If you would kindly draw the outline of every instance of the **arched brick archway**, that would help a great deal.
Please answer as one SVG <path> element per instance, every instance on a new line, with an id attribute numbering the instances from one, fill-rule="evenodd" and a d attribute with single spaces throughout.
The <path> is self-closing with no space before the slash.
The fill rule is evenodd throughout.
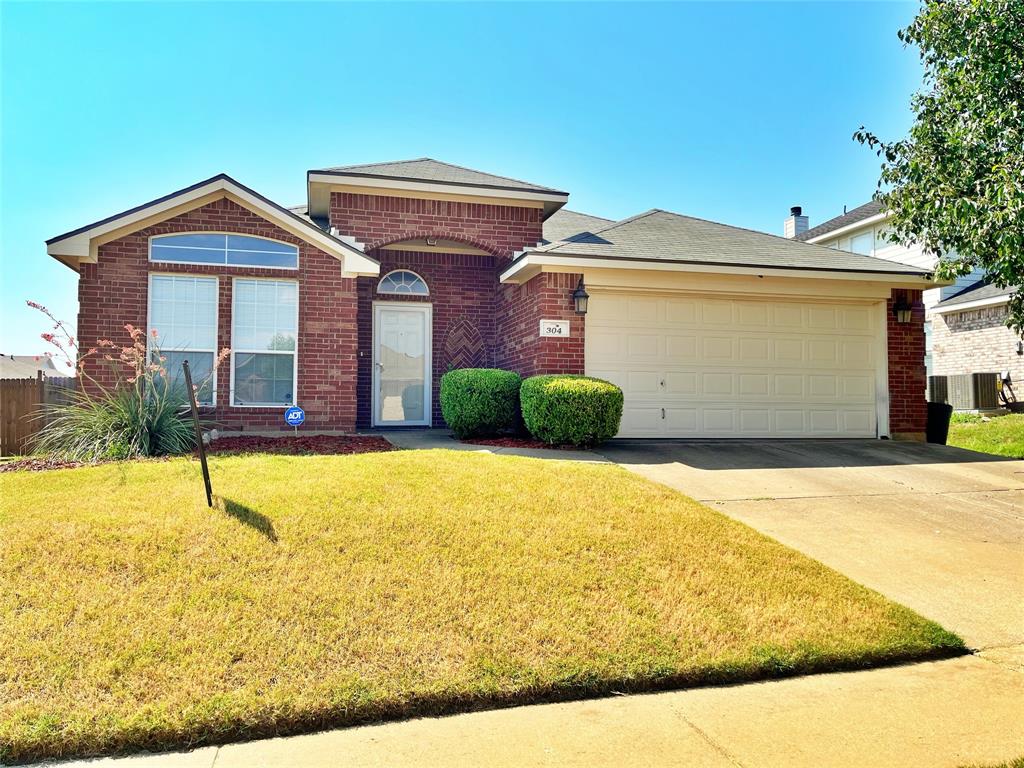
<path id="1" fill-rule="evenodd" d="M 468 236 L 463 233 L 440 230 L 419 230 L 414 232 L 404 233 L 400 236 L 383 238 L 375 242 L 367 243 L 365 247 L 366 252 L 385 249 L 390 246 L 414 240 L 434 239 L 451 241 L 477 248 L 486 252 L 498 258 L 502 258 L 506 256 L 499 247 L 488 243 L 480 239 Z"/>

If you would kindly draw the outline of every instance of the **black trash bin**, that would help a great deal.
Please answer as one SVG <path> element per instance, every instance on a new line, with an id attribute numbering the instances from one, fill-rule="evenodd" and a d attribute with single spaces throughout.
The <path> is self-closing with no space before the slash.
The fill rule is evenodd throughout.
<path id="1" fill-rule="evenodd" d="M 928 443 L 947 444 L 951 416 L 953 412 L 953 406 L 947 403 L 929 402 L 927 408 L 926 439 Z"/>

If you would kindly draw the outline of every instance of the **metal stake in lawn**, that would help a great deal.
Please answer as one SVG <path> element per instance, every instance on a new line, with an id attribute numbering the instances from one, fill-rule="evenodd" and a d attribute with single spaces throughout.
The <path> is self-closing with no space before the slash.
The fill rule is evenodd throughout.
<path id="1" fill-rule="evenodd" d="M 189 396 L 192 417 L 197 443 L 197 447 L 202 469 L 208 506 L 213 508 L 211 483 L 198 413 L 198 409 L 188 361 L 184 360 L 182 364 L 186 386 Z"/>

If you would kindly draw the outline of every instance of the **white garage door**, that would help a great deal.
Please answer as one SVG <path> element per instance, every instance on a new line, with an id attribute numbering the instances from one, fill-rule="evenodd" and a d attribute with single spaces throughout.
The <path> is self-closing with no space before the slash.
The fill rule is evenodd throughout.
<path id="1" fill-rule="evenodd" d="M 623 388 L 625 399 L 621 437 L 876 437 L 876 401 L 879 310 L 876 305 L 819 303 L 756 299 L 704 299 L 697 297 L 594 292 L 586 319 L 585 353 L 587 374 L 609 380 Z"/>

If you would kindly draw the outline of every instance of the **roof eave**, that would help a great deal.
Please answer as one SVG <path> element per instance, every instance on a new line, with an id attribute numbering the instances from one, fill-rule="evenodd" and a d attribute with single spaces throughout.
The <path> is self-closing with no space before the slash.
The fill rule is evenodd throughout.
<path id="1" fill-rule="evenodd" d="M 1012 294 L 1002 294 L 1004 295 L 969 301 L 962 301 L 946 305 L 940 302 L 931 308 L 931 313 L 944 314 L 959 311 L 963 311 L 1003 305 L 1009 302 Z"/>
<path id="2" fill-rule="evenodd" d="M 932 273 L 914 270 L 902 271 L 881 271 L 803 267 L 784 267 L 776 265 L 745 264 L 741 265 L 710 261 L 637 259 L 579 254 L 556 254 L 540 251 L 527 251 L 518 256 L 500 275 L 500 283 L 523 283 L 548 267 L 574 267 L 590 269 L 628 269 L 699 272 L 759 276 L 798 277 L 824 279 L 869 280 L 894 284 L 893 287 L 905 287 L 919 289 L 934 287 L 942 284 L 935 281 Z"/>
<path id="3" fill-rule="evenodd" d="M 822 241 L 842 236 L 858 229 L 883 222 L 889 218 L 889 214 L 885 212 L 881 212 L 857 221 L 812 237 L 801 239 L 798 241 L 812 244 L 816 244 Z M 820 227 L 829 222 L 824 222 Z"/>
<path id="4" fill-rule="evenodd" d="M 226 195 L 343 262 L 346 272 L 354 275 L 379 274 L 379 263 L 353 245 L 322 230 L 310 221 L 289 210 L 222 173 L 138 206 L 47 240 L 47 254 L 76 269 L 83 263 L 95 262 L 97 258 L 95 241 L 109 233 L 137 223 L 144 228 L 146 222 L 167 211 L 169 216 L 178 215 L 174 211 L 195 201 L 201 205 L 203 199 L 215 195 Z"/>
<path id="5" fill-rule="evenodd" d="M 526 189 L 496 185 L 471 184 L 460 182 L 432 181 L 396 176 L 385 176 L 338 171 L 308 170 L 307 175 L 308 207 L 310 215 L 328 215 L 329 199 L 315 193 L 315 187 L 322 185 L 326 187 L 345 185 L 379 188 L 384 195 L 388 189 L 439 194 L 460 194 L 480 197 L 540 203 L 543 208 L 543 220 L 547 218 L 567 203 L 569 193 L 554 190 L 538 189 Z"/>

